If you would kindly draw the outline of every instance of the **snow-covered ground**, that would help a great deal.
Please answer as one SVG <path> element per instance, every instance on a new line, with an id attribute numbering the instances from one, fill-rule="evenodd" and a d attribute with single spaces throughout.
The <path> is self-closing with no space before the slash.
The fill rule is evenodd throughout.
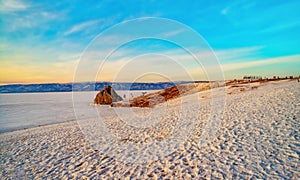
<path id="1" fill-rule="evenodd" d="M 26 93 L 4 94 L 0 94 L 0 133 L 26 128 L 34 127 L 43 125 L 52 124 L 73 120 L 77 120 L 74 113 L 73 105 L 72 92 L 56 92 L 54 93 Z M 95 96 L 97 92 L 74 92 L 73 96 L 80 99 L 81 105 L 85 108 L 93 108 L 92 104 Z M 116 91 L 121 97 L 126 99 L 142 95 L 144 93 L 150 93 L 158 90 L 150 90 L 146 91 Z M 85 114 L 79 118 L 88 118 L 93 117 L 93 114 L 83 113 Z"/>
<path id="2" fill-rule="evenodd" d="M 300 84 L 295 81 L 280 81 L 267 83 L 257 88 L 247 91 L 242 91 L 237 87 L 227 89 L 226 102 L 223 107 L 222 96 L 217 96 L 215 100 L 216 110 L 212 112 L 210 99 L 211 93 L 201 92 L 196 94 L 200 99 L 190 96 L 185 97 L 181 102 L 177 99 L 157 106 L 153 109 L 133 108 L 131 113 L 124 108 L 95 107 L 103 112 L 104 122 L 110 131 L 97 131 L 102 129 L 101 123 L 94 118 L 57 124 L 0 134 L 0 176 L 9 179 L 111 179 L 229 179 L 300 179 L 299 161 L 300 153 L 299 139 L 300 119 Z M 223 112 L 221 124 L 214 124 L 218 131 L 209 136 L 210 140 L 208 144 L 202 144 L 203 134 L 211 132 L 211 128 L 205 126 L 215 119 L 219 109 Z M 151 124 L 146 128 L 135 126 L 140 119 L 147 120 L 148 116 L 156 118 L 167 105 L 170 111 L 165 113 L 162 121 Z M 136 157 L 150 156 L 150 160 L 143 163 L 131 163 L 126 161 Z M 189 126 L 189 122 L 194 122 L 195 126 L 190 131 L 182 132 L 181 128 Z M 179 140 L 179 144 L 171 149 L 167 144 L 173 140 Z M 123 120 L 128 120 L 128 124 L 121 122 L 115 112 L 120 114 Z M 181 137 L 185 132 L 190 135 L 185 139 Z M 161 152 L 161 156 L 151 159 L 155 154 Z M 115 135 L 107 141 L 104 140 L 109 137 L 109 133 Z M 185 107 L 186 113 L 181 113 L 181 107 Z M 222 93 L 219 88 L 214 90 L 218 93 Z M 126 116 L 133 112 L 134 116 Z M 99 140 L 103 142 L 97 146 Z M 117 140 L 113 141 L 114 136 Z"/>

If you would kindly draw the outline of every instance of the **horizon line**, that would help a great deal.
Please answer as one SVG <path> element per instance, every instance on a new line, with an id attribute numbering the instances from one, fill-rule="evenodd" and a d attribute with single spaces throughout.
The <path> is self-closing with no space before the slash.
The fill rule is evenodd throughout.
<path id="1" fill-rule="evenodd" d="M 149 81 L 139 82 L 121 81 L 115 81 L 117 82 L 111 81 L 89 81 L 71 82 L 45 82 L 37 83 L 39 82 L 33 83 L 35 82 L 27 83 L 18 82 L 14 83 L 1 83 L 0 81 L 0 86 L 13 85 L 30 85 L 49 84 L 67 84 L 86 83 L 161 83 L 180 82 L 197 82 L 202 81 L 200 82 L 213 81 L 222 81 L 224 80 L 177 80 L 175 81 Z M 275 75 L 270 77 L 266 76 L 256 75 L 244 75 L 244 76 L 240 78 L 223 79 L 225 80 L 223 81 L 232 80 L 239 80 L 243 79 L 243 77 L 248 76 L 253 76 L 257 77 L 259 76 L 263 78 L 263 79 L 267 79 L 276 77 L 283 78 L 287 78 L 291 77 L 296 78 L 300 78 L 300 74 L 299 76 L 285 75 L 287 76 L 277 76 Z"/>

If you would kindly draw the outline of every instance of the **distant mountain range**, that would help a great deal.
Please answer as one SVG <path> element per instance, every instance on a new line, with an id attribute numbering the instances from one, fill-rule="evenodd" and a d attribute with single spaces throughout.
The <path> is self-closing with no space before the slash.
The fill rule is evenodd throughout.
<path id="1" fill-rule="evenodd" d="M 105 86 L 109 85 L 113 87 L 113 89 L 118 90 L 154 90 L 163 89 L 179 84 L 188 83 L 192 81 L 179 81 L 177 82 L 168 82 L 146 83 L 139 83 L 117 82 L 93 82 L 71 83 L 66 83 L 60 84 L 60 83 L 38 84 L 22 84 L 4 85 L 0 86 L 0 93 L 20 93 L 41 92 L 60 92 L 83 91 L 98 91 L 104 87 Z"/>

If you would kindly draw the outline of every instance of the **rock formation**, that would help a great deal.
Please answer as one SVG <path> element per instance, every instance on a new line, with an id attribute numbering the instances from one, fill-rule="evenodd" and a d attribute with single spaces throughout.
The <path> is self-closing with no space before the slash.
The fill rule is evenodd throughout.
<path id="1" fill-rule="evenodd" d="M 119 96 L 114 90 L 111 86 L 104 86 L 104 89 L 99 92 L 96 96 L 94 100 L 94 104 L 97 104 L 108 105 L 112 104 L 112 102 L 122 101 L 123 100 L 122 97 Z"/>
<path id="2" fill-rule="evenodd" d="M 163 90 L 148 94 L 137 97 L 131 99 L 130 98 L 128 103 L 120 102 L 111 104 L 112 107 L 153 107 L 158 104 L 174 99 L 184 96 L 207 90 L 219 87 L 224 86 L 224 83 L 214 82 L 196 82 L 198 83 L 193 83 L 181 84 L 171 87 L 167 88 Z"/>

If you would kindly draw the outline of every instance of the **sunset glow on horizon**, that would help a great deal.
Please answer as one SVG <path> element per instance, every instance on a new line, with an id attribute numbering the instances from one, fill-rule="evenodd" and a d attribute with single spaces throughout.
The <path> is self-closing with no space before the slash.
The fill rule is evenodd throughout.
<path id="1" fill-rule="evenodd" d="M 300 13 L 298 9 L 300 2 L 295 0 L 289 1 L 253 1 L 247 0 L 236 2 L 200 1 L 189 3 L 182 1 L 175 4 L 170 1 L 157 2 L 153 1 L 138 2 L 134 1 L 125 2 L 97 1 L 89 3 L 64 1 L 58 2 L 47 1 L 41 2 L 26 0 L 0 0 L 0 84 L 35 83 L 64 83 L 73 82 L 76 69 L 82 55 L 93 40 L 101 33 L 125 21 L 143 17 L 156 17 L 174 20 L 189 27 L 202 36 L 212 49 L 218 59 L 224 74 L 224 79 L 236 79 L 241 78 L 245 75 L 254 75 L 266 77 L 281 76 L 300 76 L 300 34 Z M 131 81 L 132 72 L 136 69 L 148 71 L 152 69 L 160 69 L 169 73 L 177 74 L 172 80 L 185 80 L 184 75 L 167 63 L 167 57 L 157 55 L 172 54 L 172 58 L 185 65 L 190 76 L 196 80 L 206 80 L 206 74 L 202 69 L 196 68 L 194 64 L 189 62 L 192 57 L 185 56 L 176 45 L 161 41 L 153 40 L 141 40 L 127 44 L 118 50 L 104 65 L 100 75 L 92 79 L 82 76 L 81 81 Z M 123 31 L 112 37 L 106 37 L 100 42 L 109 47 L 118 38 L 124 38 L 130 36 L 130 28 Z M 150 75 L 136 80 L 138 81 L 151 82 L 167 80 L 163 77 Z M 165 37 L 172 37 L 185 38 L 180 36 L 185 31 L 179 28 L 164 34 Z M 131 64 L 131 71 L 123 71 L 122 78 L 116 79 L 121 67 Z M 133 59 L 144 63 L 132 63 Z M 191 49 L 196 44 L 190 44 Z M 149 53 L 146 57 L 140 55 Z M 152 27 L 159 30 L 159 27 Z M 201 54 L 205 58 L 205 53 Z"/>

